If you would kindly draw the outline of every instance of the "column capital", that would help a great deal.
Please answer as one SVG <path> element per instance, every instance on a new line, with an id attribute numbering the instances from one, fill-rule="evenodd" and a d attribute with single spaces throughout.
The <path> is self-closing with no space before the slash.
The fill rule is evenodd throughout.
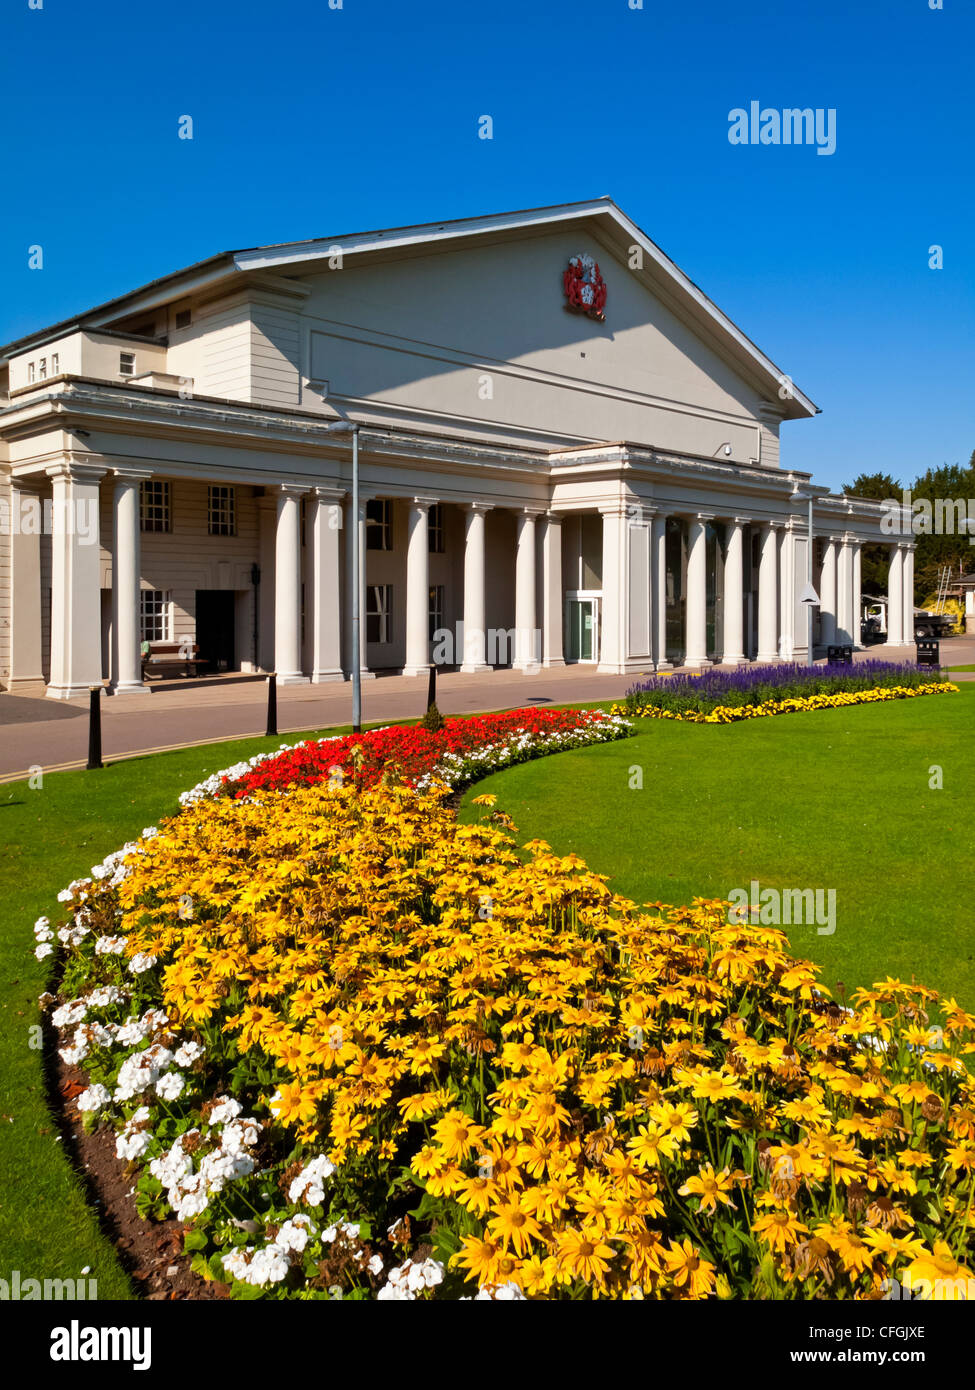
<path id="1" fill-rule="evenodd" d="M 113 467 L 110 471 L 117 483 L 140 483 L 151 478 L 154 471 L 150 468 L 143 469 L 129 466 Z"/>
<path id="2" fill-rule="evenodd" d="M 550 525 L 555 524 L 562 524 L 564 513 L 548 510 L 542 513 L 543 519 L 547 521 Z"/>
<path id="3" fill-rule="evenodd" d="M 427 510 L 432 506 L 438 505 L 439 499 L 435 497 L 421 496 L 414 496 L 409 499 L 412 506 L 418 507 Z"/>
<path id="4" fill-rule="evenodd" d="M 475 513 L 486 513 L 491 510 L 495 509 L 495 504 L 476 500 L 466 501 L 461 504 L 465 510 Z"/>
<path id="5" fill-rule="evenodd" d="M 277 497 L 288 496 L 300 497 L 312 490 L 309 484 L 286 481 L 287 482 L 275 482 L 264 486 L 269 486 L 272 494 Z"/>
<path id="6" fill-rule="evenodd" d="M 546 508 L 530 504 L 526 505 L 519 504 L 511 508 L 516 513 L 532 519 L 536 519 L 544 513 Z"/>
<path id="7" fill-rule="evenodd" d="M 62 480 L 81 483 L 98 483 L 106 474 L 106 468 L 94 465 L 78 462 L 72 459 L 59 462 L 46 466 L 45 473 L 53 480 Z"/>
<path id="8" fill-rule="evenodd" d="M 715 513 L 701 512 L 691 513 L 694 519 L 705 524 L 715 519 Z"/>
<path id="9" fill-rule="evenodd" d="M 745 517 L 735 515 L 728 518 L 729 522 L 737 526 L 743 526 L 751 524 L 751 518 L 746 516 Z"/>
<path id="10" fill-rule="evenodd" d="M 317 485 L 308 490 L 318 499 L 333 502 L 340 502 L 347 496 L 347 489 L 341 487 L 329 486 L 317 486 Z"/>

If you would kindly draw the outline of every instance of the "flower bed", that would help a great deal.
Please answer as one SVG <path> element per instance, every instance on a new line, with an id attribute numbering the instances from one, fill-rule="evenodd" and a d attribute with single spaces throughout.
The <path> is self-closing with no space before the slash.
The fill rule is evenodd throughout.
<path id="1" fill-rule="evenodd" d="M 630 717 L 640 716 L 685 719 L 695 722 L 730 722 L 734 720 L 931 694 L 957 692 L 958 686 L 942 679 L 932 679 L 934 672 L 911 665 L 867 661 L 852 667 L 845 665 L 808 666 L 789 664 L 744 667 L 731 672 L 712 670 L 697 675 L 681 674 L 670 678 L 654 677 L 630 687 L 623 703 L 613 707 L 613 712 Z"/>
<path id="2" fill-rule="evenodd" d="M 272 754 L 261 754 L 214 775 L 179 797 L 184 806 L 203 797 L 226 794 L 240 799 L 261 790 L 281 790 L 295 786 L 312 785 L 326 779 L 341 782 L 351 778 L 363 786 L 394 778 L 423 789 L 435 781 L 457 788 L 508 765 L 560 751 L 626 737 L 633 731 L 621 716 L 596 710 L 555 710 L 527 708 L 480 716 L 445 719 L 443 728 L 435 733 L 418 726 L 399 725 L 284 747 Z"/>
<path id="3" fill-rule="evenodd" d="M 726 903 L 636 909 L 575 857 L 559 858 L 537 840 L 520 852 L 504 815 L 463 827 L 434 794 L 399 786 L 356 787 L 327 780 L 282 792 L 200 799 L 65 892 L 63 997 L 54 1014 L 69 1062 L 85 1066 L 91 1082 L 76 1103 L 89 1122 L 113 1126 L 119 1162 L 130 1164 L 144 1216 L 177 1214 L 196 1268 L 244 1297 L 480 1298 L 878 1298 L 888 1278 L 969 1278 L 975 1162 L 975 1081 L 962 1060 L 975 1049 L 975 1019 L 930 990 L 888 979 L 841 1009 L 816 985 L 816 967 L 790 957 L 780 931 L 728 922 Z M 36 933 L 44 950 L 55 934 L 42 918 Z"/>

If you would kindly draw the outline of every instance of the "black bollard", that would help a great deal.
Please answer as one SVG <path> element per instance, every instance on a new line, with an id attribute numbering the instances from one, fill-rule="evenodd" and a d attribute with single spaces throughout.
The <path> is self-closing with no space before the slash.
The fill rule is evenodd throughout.
<path id="1" fill-rule="evenodd" d="M 266 736 L 278 736 L 277 722 L 276 679 L 276 671 L 268 675 L 268 683 L 267 720 Z"/>
<path id="2" fill-rule="evenodd" d="M 427 710 L 436 704 L 436 673 L 437 669 L 435 665 L 431 665 L 429 671 Z"/>
<path id="3" fill-rule="evenodd" d="M 90 686 L 89 736 L 87 770 L 102 769 L 101 721 L 100 717 L 102 686 Z"/>

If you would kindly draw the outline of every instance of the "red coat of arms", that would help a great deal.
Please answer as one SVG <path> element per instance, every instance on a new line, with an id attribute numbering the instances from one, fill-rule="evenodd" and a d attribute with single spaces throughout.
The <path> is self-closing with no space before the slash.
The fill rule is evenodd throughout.
<path id="1" fill-rule="evenodd" d="M 563 276 L 563 284 L 568 308 L 574 311 L 584 313 L 594 320 L 601 321 L 605 319 L 604 309 L 607 295 L 607 287 L 594 258 L 588 255 L 579 255 L 571 258 Z"/>

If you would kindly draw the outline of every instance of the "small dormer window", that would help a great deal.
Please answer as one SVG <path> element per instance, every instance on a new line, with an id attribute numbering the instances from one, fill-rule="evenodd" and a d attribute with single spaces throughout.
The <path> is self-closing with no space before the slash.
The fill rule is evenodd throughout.
<path id="1" fill-rule="evenodd" d="M 51 359 L 51 372 L 52 376 L 57 376 L 60 371 L 59 353 L 53 353 Z"/>
<path id="2" fill-rule="evenodd" d="M 27 364 L 27 374 L 28 384 L 34 384 L 36 377 L 36 372 L 35 363 L 32 361 Z"/>
<path id="3" fill-rule="evenodd" d="M 191 311 L 188 309 L 177 311 L 175 315 L 175 327 L 177 330 L 187 328 L 191 325 Z"/>
<path id="4" fill-rule="evenodd" d="M 39 379 L 43 380 L 47 378 L 47 359 L 42 357 L 39 361 L 38 372 Z"/>
<path id="5" fill-rule="evenodd" d="M 136 358 L 134 353 L 126 352 L 120 352 L 120 358 L 119 371 L 121 376 L 134 376 L 136 369 Z"/>

